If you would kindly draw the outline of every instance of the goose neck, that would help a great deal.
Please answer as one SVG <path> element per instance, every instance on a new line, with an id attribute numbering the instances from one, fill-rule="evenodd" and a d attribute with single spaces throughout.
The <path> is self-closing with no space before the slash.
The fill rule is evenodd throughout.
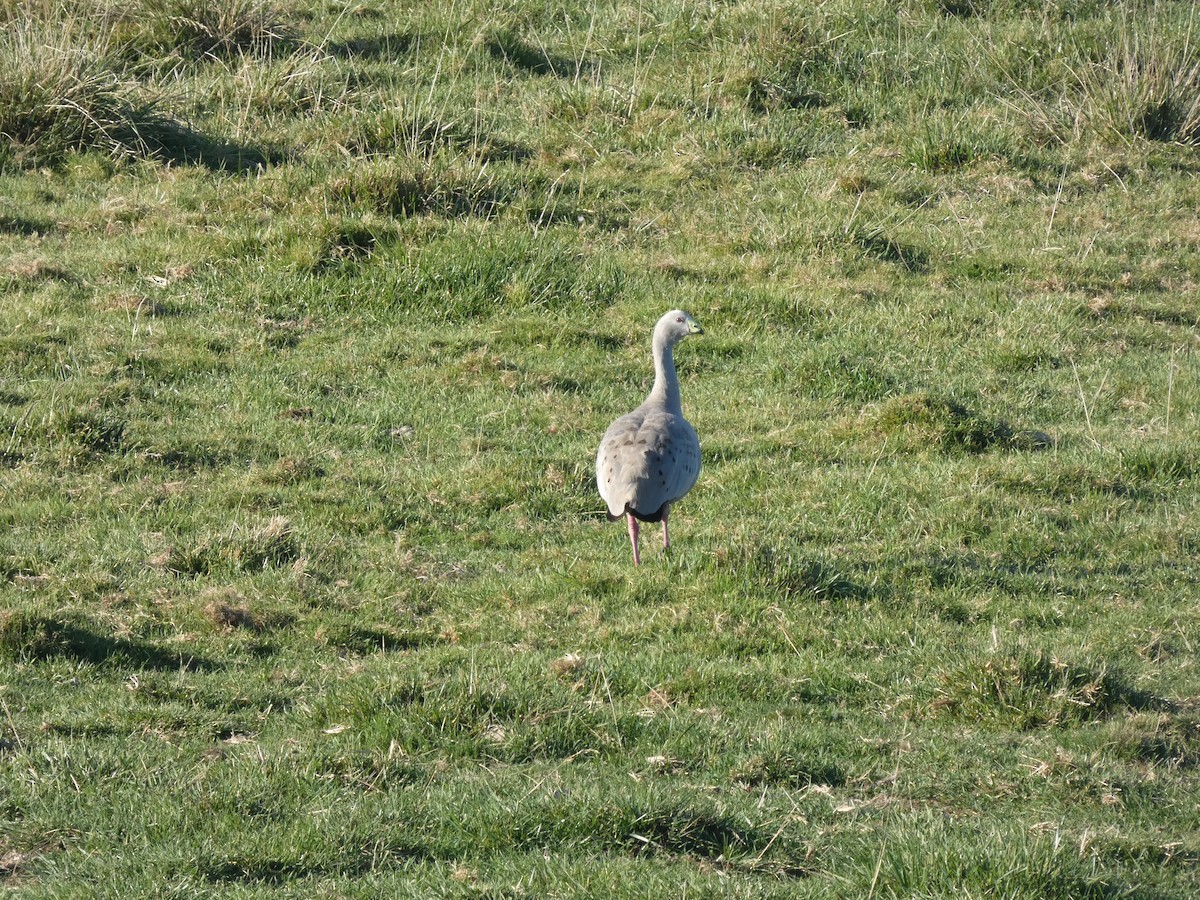
<path id="1" fill-rule="evenodd" d="M 653 357 L 655 376 L 650 398 L 661 402 L 672 411 L 679 412 L 681 408 L 679 384 L 673 358 L 673 344 L 663 336 L 655 335 L 653 346 Z"/>

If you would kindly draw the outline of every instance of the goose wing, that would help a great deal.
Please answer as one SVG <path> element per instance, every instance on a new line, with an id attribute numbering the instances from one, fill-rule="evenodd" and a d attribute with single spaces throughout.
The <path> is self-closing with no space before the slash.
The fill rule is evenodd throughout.
<path id="1" fill-rule="evenodd" d="M 644 406 L 615 420 L 603 436 L 597 456 L 597 487 L 607 506 L 610 519 L 618 518 L 628 511 L 644 521 L 659 521 L 663 506 L 681 499 L 695 483 L 700 471 L 700 444 L 694 429 L 682 416 L 660 409 L 648 408 Z"/>

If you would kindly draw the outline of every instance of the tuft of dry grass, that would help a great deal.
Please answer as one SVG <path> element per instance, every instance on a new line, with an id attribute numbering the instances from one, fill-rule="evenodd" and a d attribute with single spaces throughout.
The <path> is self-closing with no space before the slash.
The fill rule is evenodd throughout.
<path id="1" fill-rule="evenodd" d="M 16 280 L 29 282 L 42 281 L 74 281 L 73 276 L 67 269 L 42 257 L 18 257 L 9 261 L 3 268 L 3 273 Z"/>
<path id="2" fill-rule="evenodd" d="M 1194 39 L 1195 9 L 1182 31 L 1165 25 L 1145 27 L 1122 17 L 1116 31 L 1116 38 L 1100 59 L 1082 61 L 1073 71 L 1077 96 L 1076 116 L 1096 130 L 1123 138 L 1135 137 L 1159 141 L 1174 141 L 1190 144 L 1200 143 L 1200 59 Z"/>
<path id="3" fill-rule="evenodd" d="M 1200 18 L 1195 4 L 1188 6 L 1155 3 L 1147 15 L 1121 5 L 1112 12 L 1110 26 L 1098 41 L 1095 33 L 1081 29 L 1070 31 L 1056 51 L 1064 76 L 1056 89 L 1040 89 L 1025 83 L 1000 60 L 999 50 L 984 50 L 994 68 L 1003 73 L 1007 88 L 1020 98 L 1014 105 L 1033 130 L 1068 147 L 1093 140 L 1128 142 L 1135 139 L 1188 144 L 1200 143 L 1200 56 L 1196 55 Z"/>
<path id="4" fill-rule="evenodd" d="M 53 163 L 69 151 L 92 147 L 116 155 L 126 154 L 139 143 L 139 121 L 144 120 L 154 105 L 116 72 L 111 28 L 100 27 L 84 35 L 74 33 L 72 26 L 32 18 L 9 23 L 0 33 L 0 133 L 7 139 L 9 159 L 20 165 Z"/>
<path id="5" fill-rule="evenodd" d="M 200 594 L 203 601 L 202 612 L 205 618 L 218 628 L 224 630 L 244 629 L 254 631 L 262 631 L 265 624 L 264 616 L 250 609 L 241 596 L 235 592 L 221 589 L 209 589 Z"/>
<path id="6" fill-rule="evenodd" d="M 569 653 L 552 661 L 549 667 L 552 674 L 560 678 L 576 677 L 584 671 L 587 665 L 587 660 L 581 655 L 574 653 Z"/>
<path id="7" fill-rule="evenodd" d="M 216 625 L 224 629 L 245 628 L 253 630 L 260 630 L 262 621 L 245 606 L 233 606 L 219 601 L 215 601 L 205 606 L 205 614 Z"/>
<path id="8" fill-rule="evenodd" d="M 246 53 L 256 56 L 268 56 L 277 46 L 295 39 L 292 30 L 286 25 L 280 8 L 268 0 L 220 0 L 214 3 L 201 0 L 139 0 L 139 17 L 144 20 L 159 51 L 170 50 L 193 56 L 232 59 Z"/>
<path id="9" fill-rule="evenodd" d="M 1154 709 L 1158 702 L 1154 697 L 1132 686 L 1121 674 L 1109 669 L 1076 664 L 1047 654 L 1026 652 L 1005 654 L 980 662 L 974 661 L 960 670 L 944 673 L 941 693 L 933 705 L 935 710 L 948 711 L 982 721 L 996 718 L 1013 721 L 1021 729 L 1072 722 L 1095 721 L 1137 710 Z"/>

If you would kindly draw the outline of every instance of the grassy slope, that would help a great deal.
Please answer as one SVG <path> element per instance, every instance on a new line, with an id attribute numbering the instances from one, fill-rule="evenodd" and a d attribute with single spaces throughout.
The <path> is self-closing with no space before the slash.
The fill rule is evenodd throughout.
<path id="1" fill-rule="evenodd" d="M 236 895 L 1190 897 L 1200 886 L 1196 570 L 1198 185 L 1195 149 L 1122 131 L 1121 109 L 1086 74 L 1140 34 L 1145 53 L 1161 53 L 1188 6 L 1023 5 L 730 3 L 484 4 L 453 0 L 440 6 L 363 4 L 286 12 L 295 41 L 262 56 L 200 57 L 136 32 L 120 69 L 135 91 L 166 92 L 174 145 L 149 161 L 75 151 L 36 169 L 10 158 L 0 179 L 0 701 L 0 874 L 29 896 L 230 893 Z M 604 523 L 589 471 L 598 434 L 648 388 L 648 326 L 673 304 L 691 309 L 708 331 L 679 351 L 685 405 L 705 444 L 705 473 L 677 514 L 670 556 L 650 546 L 635 573 L 621 528 Z"/>

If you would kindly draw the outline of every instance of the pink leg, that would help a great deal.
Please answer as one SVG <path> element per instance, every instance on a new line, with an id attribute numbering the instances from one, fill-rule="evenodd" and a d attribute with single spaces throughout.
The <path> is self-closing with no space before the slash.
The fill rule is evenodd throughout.
<path id="1" fill-rule="evenodd" d="M 637 519 L 631 514 L 627 512 L 628 530 L 632 546 L 634 565 L 637 566 L 640 564 L 640 559 L 638 543 L 639 525 Z"/>
<path id="2" fill-rule="evenodd" d="M 662 511 L 663 549 L 668 549 L 670 545 L 669 540 L 668 524 L 669 508 L 669 504 L 664 504 Z"/>

